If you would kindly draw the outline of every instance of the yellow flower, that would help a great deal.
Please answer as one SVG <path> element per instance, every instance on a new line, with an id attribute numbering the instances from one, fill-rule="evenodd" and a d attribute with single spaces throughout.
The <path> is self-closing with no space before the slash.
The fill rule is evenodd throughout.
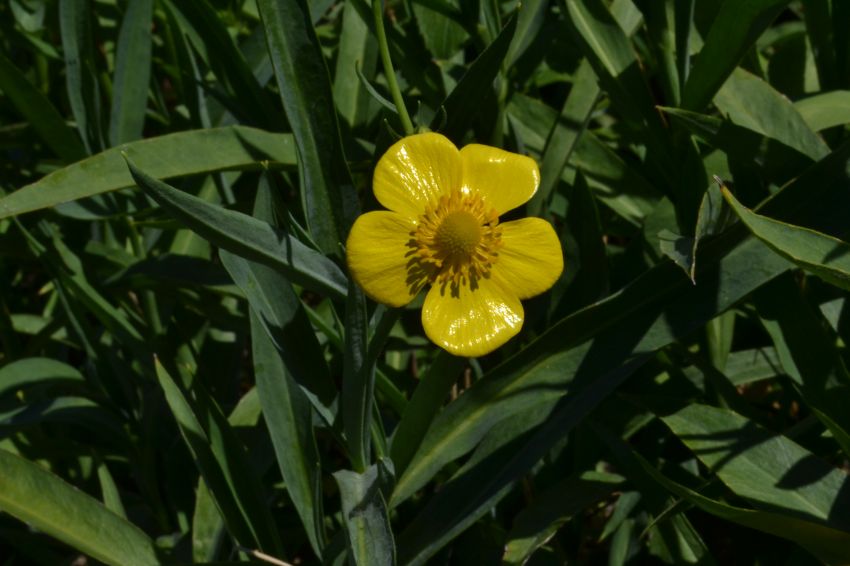
<path id="1" fill-rule="evenodd" d="M 500 223 L 498 216 L 529 201 L 539 186 L 539 170 L 533 159 L 488 146 L 470 144 L 459 150 L 445 137 L 433 132 L 405 137 L 390 148 L 377 163 L 372 186 L 377 200 L 389 210 L 363 213 L 352 226 L 347 244 L 347 262 L 352 276 L 371 299 L 396 308 L 407 304 L 427 285 L 432 285 L 425 298 L 422 313 L 423 326 L 428 338 L 454 355 L 476 357 L 493 351 L 519 332 L 525 315 L 520 300 L 540 294 L 553 285 L 564 269 L 560 242 L 549 222 L 535 217 Z"/>

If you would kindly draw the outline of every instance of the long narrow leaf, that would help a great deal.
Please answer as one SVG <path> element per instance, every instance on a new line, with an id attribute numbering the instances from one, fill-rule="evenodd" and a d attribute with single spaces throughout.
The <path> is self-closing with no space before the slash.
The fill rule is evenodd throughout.
<path id="1" fill-rule="evenodd" d="M 263 415 L 271 437 L 278 463 L 287 491 L 301 519 L 316 556 L 321 556 L 325 543 L 321 493 L 321 470 L 320 459 L 313 432 L 312 409 L 309 401 L 287 371 L 284 360 L 260 323 L 257 315 L 251 314 L 253 357 L 258 390 L 263 409 Z"/>
<path id="2" fill-rule="evenodd" d="M 721 86 L 756 40 L 791 0 L 742 0 L 734 2 L 723 2 L 687 80 L 683 94 L 683 108 L 694 111 L 702 111 L 709 103 Z"/>
<path id="3" fill-rule="evenodd" d="M 112 111 L 110 118 L 110 143 L 114 146 L 141 138 L 147 104 L 148 91 L 151 69 L 151 53 L 152 49 L 151 22 L 153 11 L 153 0 L 136 0 L 127 3 L 127 9 L 122 20 L 118 38 L 113 85 Z"/>
<path id="4" fill-rule="evenodd" d="M 154 542 L 140 529 L 106 508 L 98 501 L 41 467 L 4 450 L 0 450 L 0 509 L 59 539 L 102 562 L 118 566 L 143 566 L 160 564 Z"/>
<path id="5" fill-rule="evenodd" d="M 270 133 L 241 125 L 221 128 L 180 132 L 135 142 L 103 152 L 54 172 L 0 199 L 0 219 L 111 191 L 134 186 L 134 181 L 121 154 L 126 153 L 138 167 L 156 178 L 170 178 L 202 173 L 234 169 L 260 169 L 264 163 L 270 167 L 283 167 L 294 168 L 296 164 L 295 150 L 291 135 Z"/>
<path id="6" fill-rule="evenodd" d="M 200 383 L 192 383 L 193 397 L 191 401 L 166 368 L 156 359 L 156 373 L 167 402 L 185 440 L 230 532 L 241 545 L 280 555 L 280 542 L 270 514 L 261 494 L 261 483 L 248 463 L 244 446 L 240 443 L 217 406 L 204 390 Z"/>
<path id="7" fill-rule="evenodd" d="M 780 255 L 829 282 L 845 289 L 850 289 L 850 244 L 831 236 L 806 228 L 785 223 L 754 213 L 739 203 L 725 186 L 722 190 L 725 198 L 735 212 L 752 232 L 757 237 Z"/>
<path id="8" fill-rule="evenodd" d="M 353 185 L 342 148 L 336 111 L 333 101 L 328 73 L 305 0 L 292 0 L 285 2 L 270 0 L 258 0 L 258 6 L 263 22 L 268 46 L 283 104 L 290 122 L 298 150 L 300 170 L 302 174 L 304 207 L 311 235 L 325 253 L 338 254 L 339 246 L 359 211 Z"/>
<path id="9" fill-rule="evenodd" d="M 82 158 L 85 154 L 85 150 L 79 138 L 66 124 L 63 118 L 47 97 L 31 84 L 16 66 L 0 52 L 0 89 L 30 124 L 45 144 L 62 159 L 71 162 Z"/>
<path id="10" fill-rule="evenodd" d="M 336 298 L 343 297 L 347 294 L 347 279 L 333 262 L 309 248 L 288 234 L 279 232 L 266 223 L 241 213 L 220 208 L 178 190 L 147 175 L 128 161 L 131 173 L 140 187 L 182 222 L 213 243 L 238 255 L 279 269 L 294 283 L 328 294 Z"/>

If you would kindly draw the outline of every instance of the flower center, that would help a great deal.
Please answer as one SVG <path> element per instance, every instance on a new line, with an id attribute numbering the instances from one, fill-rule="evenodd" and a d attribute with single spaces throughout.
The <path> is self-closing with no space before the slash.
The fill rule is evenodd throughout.
<path id="1" fill-rule="evenodd" d="M 436 245 L 448 255 L 469 257 L 474 251 L 481 239 L 481 225 L 477 218 L 465 210 L 449 213 L 442 221 L 436 231 L 434 239 Z"/>
<path id="2" fill-rule="evenodd" d="M 490 271 L 497 259 L 501 241 L 501 228 L 498 224 L 498 213 L 477 194 L 463 194 L 458 190 L 430 204 L 419 220 L 409 243 L 412 258 L 408 266 L 408 280 L 413 285 L 431 283 L 440 283 L 443 291 L 449 285 L 453 296 L 457 296 L 461 286 L 467 285 L 472 289 L 477 288 L 479 279 L 489 277 Z"/>

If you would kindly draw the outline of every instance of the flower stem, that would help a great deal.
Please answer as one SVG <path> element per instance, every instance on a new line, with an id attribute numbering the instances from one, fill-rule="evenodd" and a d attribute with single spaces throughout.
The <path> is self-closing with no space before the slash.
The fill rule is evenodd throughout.
<path id="1" fill-rule="evenodd" d="M 383 0 L 372 0 L 372 5 L 375 24 L 375 30 L 379 46 L 379 50 L 388 86 L 403 126 L 406 135 L 410 135 L 414 134 L 414 127 L 406 108 L 397 82 L 395 73 L 390 54 L 384 26 L 383 11 Z"/>

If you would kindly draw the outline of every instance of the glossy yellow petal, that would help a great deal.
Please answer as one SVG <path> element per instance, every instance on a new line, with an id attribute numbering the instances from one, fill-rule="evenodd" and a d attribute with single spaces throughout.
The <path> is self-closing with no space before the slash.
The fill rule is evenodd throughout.
<path id="1" fill-rule="evenodd" d="M 411 238 L 410 233 L 415 227 L 411 220 L 397 213 L 385 211 L 376 211 L 366 213 L 358 217 L 351 229 L 347 241 L 346 254 L 349 271 L 354 279 L 369 297 L 378 302 L 398 308 L 408 303 L 418 294 L 425 282 L 422 277 L 416 277 L 410 268 L 412 248 L 408 244 Z"/>
<path id="2" fill-rule="evenodd" d="M 542 293 L 551 287 L 560 276 L 563 270 L 563 255 L 559 240 L 551 224 L 542 219 L 531 217 L 500 224 L 502 231 L 502 246 L 499 250 L 498 258 L 492 269 L 491 276 L 505 288 L 514 293 L 521 299 L 526 299 Z"/>
<path id="3" fill-rule="evenodd" d="M 493 147 L 476 144 L 471 144 L 464 147 L 460 152 L 463 168 L 463 185 L 465 189 L 478 192 L 500 215 L 525 203 L 535 194 L 540 181 L 540 174 L 536 162 L 528 157 Z"/>
<path id="4" fill-rule="evenodd" d="M 472 290 L 466 285 L 453 294 L 449 286 L 433 285 L 426 296 L 422 313 L 422 320 L 425 331 L 430 340 L 454 355 L 469 357 L 478 357 L 493 351 L 518 333 L 522 326 L 524 314 L 522 305 L 515 295 L 505 290 L 492 279 L 481 279 L 476 289 Z"/>
<path id="5" fill-rule="evenodd" d="M 444 136 L 434 133 L 424 133 L 406 137 L 395 143 L 381 158 L 376 166 L 373 179 L 373 191 L 378 201 L 386 208 L 414 219 L 419 217 L 425 210 L 426 205 L 440 197 L 460 188 L 462 176 L 461 162 L 457 148 Z"/>

